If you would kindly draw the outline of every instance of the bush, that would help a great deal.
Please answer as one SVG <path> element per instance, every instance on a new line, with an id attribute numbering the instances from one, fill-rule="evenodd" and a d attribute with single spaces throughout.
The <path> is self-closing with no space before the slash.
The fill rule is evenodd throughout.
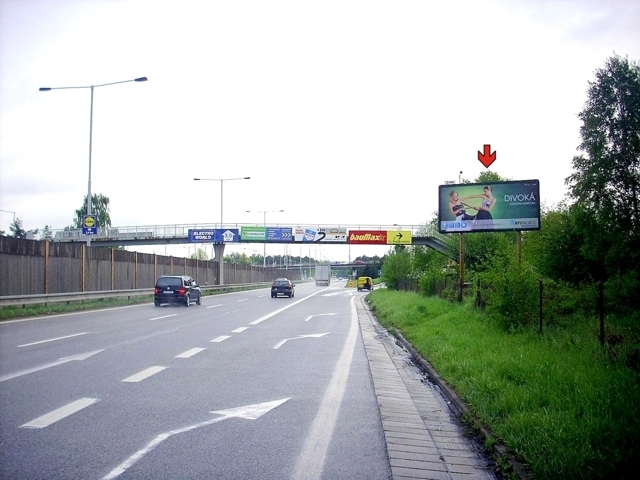
<path id="1" fill-rule="evenodd" d="M 501 265 L 496 265 L 482 273 L 477 274 L 482 286 L 481 294 L 488 313 L 495 317 L 506 330 L 534 324 L 539 318 L 539 287 L 538 276 L 533 273 L 530 267 L 520 265 L 515 258 L 502 258 L 498 260 Z"/>

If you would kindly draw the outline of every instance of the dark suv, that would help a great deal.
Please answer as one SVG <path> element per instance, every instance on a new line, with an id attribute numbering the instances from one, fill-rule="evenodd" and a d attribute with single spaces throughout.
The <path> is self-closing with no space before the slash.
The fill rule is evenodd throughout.
<path id="1" fill-rule="evenodd" d="M 157 279 L 154 294 L 154 304 L 157 308 L 163 304 L 184 304 L 187 308 L 193 302 L 200 306 L 201 302 L 201 290 L 199 286 L 193 278 L 185 275 L 179 276 L 175 276 L 163 275 Z"/>
<path id="2" fill-rule="evenodd" d="M 272 282 L 271 289 L 271 297 L 276 298 L 279 294 L 293 298 L 294 296 L 294 285 L 289 279 L 285 278 L 277 278 Z"/>

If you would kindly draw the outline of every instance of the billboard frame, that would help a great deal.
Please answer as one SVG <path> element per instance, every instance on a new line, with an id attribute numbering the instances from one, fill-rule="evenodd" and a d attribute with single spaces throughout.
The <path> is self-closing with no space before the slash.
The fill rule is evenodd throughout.
<path id="1" fill-rule="evenodd" d="M 540 215 L 540 185 L 537 179 L 515 180 L 493 182 L 446 184 L 438 186 L 438 232 L 444 234 L 457 233 L 520 231 L 539 230 L 541 222 Z M 480 218 L 476 218 L 482 204 L 488 197 L 484 196 L 486 186 L 491 189 L 491 194 L 495 199 L 490 207 L 489 216 L 485 212 Z M 464 205 L 456 210 L 458 217 L 453 214 L 451 208 L 455 209 L 459 205 Z M 458 212 L 470 210 L 464 216 Z M 459 194 L 454 202 L 454 193 Z"/>

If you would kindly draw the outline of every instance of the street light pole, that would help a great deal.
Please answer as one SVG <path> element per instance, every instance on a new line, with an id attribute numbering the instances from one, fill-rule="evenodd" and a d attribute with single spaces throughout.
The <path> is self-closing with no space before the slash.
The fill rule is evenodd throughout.
<path id="1" fill-rule="evenodd" d="M 247 213 L 263 213 L 263 226 L 266 232 L 266 214 L 269 213 L 280 213 L 285 211 L 283 210 L 271 210 L 267 211 L 261 210 L 246 210 Z M 263 268 L 266 268 L 266 238 L 263 244 Z"/>
<path id="2" fill-rule="evenodd" d="M 95 88 L 99 87 L 132 82 L 142 82 L 147 81 L 147 77 L 139 77 L 139 78 L 96 85 L 84 86 L 58 87 L 43 87 L 39 88 L 39 91 L 45 91 L 67 89 L 84 89 L 88 88 L 91 90 L 90 103 L 90 127 L 89 150 L 89 159 L 88 182 L 88 191 L 86 205 L 86 211 L 87 215 L 91 215 L 92 211 L 91 206 L 91 178 L 92 156 L 92 129 L 93 113 L 94 91 Z M 87 240 L 87 245 L 90 245 L 90 239 Z"/>
<path id="3" fill-rule="evenodd" d="M 221 186 L 221 204 L 220 209 L 221 207 L 220 220 L 220 228 L 223 228 L 223 182 L 231 180 L 247 180 L 251 178 L 247 176 L 248 177 L 226 178 L 215 179 L 209 178 L 194 178 L 194 181 L 219 181 Z"/>

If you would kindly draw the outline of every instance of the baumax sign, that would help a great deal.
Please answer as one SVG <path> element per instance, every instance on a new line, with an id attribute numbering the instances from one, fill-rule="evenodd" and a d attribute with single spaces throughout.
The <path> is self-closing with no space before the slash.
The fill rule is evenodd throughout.
<path id="1" fill-rule="evenodd" d="M 349 230 L 348 243 L 353 244 L 387 244 L 387 231 L 375 230 Z"/>

